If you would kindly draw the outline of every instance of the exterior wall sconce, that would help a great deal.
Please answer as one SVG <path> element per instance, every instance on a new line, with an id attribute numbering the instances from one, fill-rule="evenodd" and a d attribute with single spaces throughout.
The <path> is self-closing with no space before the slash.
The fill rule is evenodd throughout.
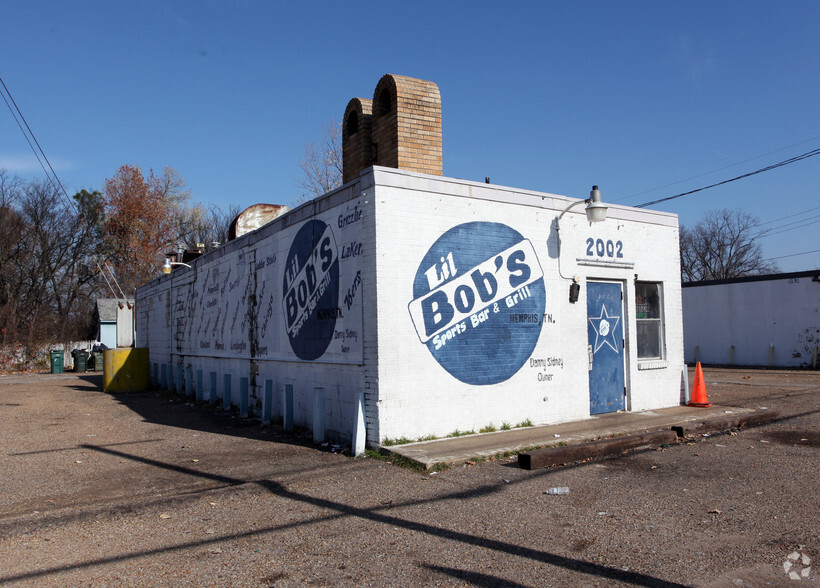
<path id="1" fill-rule="evenodd" d="M 569 205 L 562 211 L 557 220 L 559 222 L 565 213 L 575 206 L 583 203 L 587 204 L 586 209 L 586 216 L 589 223 L 601 222 L 606 220 L 607 211 L 608 207 L 601 202 L 601 194 L 597 185 L 593 186 L 588 199 L 581 201 L 581 200 L 574 202 Z"/>
<path id="2" fill-rule="evenodd" d="M 602 203 L 600 190 L 597 185 L 593 186 L 588 199 L 584 200 L 579 200 L 568 205 L 560 214 L 556 220 L 556 231 L 558 248 L 557 252 L 558 256 L 558 262 L 559 276 L 565 279 L 572 279 L 569 290 L 569 303 L 576 303 L 579 297 L 580 291 L 579 279 L 577 276 L 570 278 L 562 275 L 561 268 L 561 251 L 560 228 L 560 221 L 564 214 L 574 207 L 582 204 L 586 204 L 586 208 L 585 212 L 587 220 L 590 224 L 600 222 L 606 220 L 608 206 Z"/>
<path id="3" fill-rule="evenodd" d="M 171 273 L 173 266 L 182 266 L 192 268 L 190 265 L 182 262 L 171 262 L 169 258 L 165 257 L 165 262 L 161 269 L 162 273 L 167 275 Z"/>

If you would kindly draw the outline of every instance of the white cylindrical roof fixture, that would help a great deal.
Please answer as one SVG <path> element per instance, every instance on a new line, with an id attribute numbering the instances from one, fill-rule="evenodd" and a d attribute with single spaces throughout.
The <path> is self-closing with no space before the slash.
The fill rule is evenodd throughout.
<path id="1" fill-rule="evenodd" d="M 607 206 L 601 202 L 601 195 L 598 186 L 593 186 L 586 208 L 586 216 L 589 223 L 594 223 L 606 220 L 607 210 Z"/>

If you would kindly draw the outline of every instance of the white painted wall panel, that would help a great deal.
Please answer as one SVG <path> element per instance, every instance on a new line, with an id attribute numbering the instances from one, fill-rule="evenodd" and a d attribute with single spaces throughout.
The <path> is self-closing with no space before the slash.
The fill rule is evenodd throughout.
<path id="1" fill-rule="evenodd" d="M 790 367 L 811 366 L 815 347 L 820 344 L 820 282 L 812 280 L 816 273 L 804 272 L 797 274 L 774 275 L 765 280 L 690 286 L 683 289 L 684 323 L 687 362 L 700 361 L 704 363 L 756 366 L 777 366 Z"/>
<path id="2" fill-rule="evenodd" d="M 138 344 L 149 347 L 153 374 L 160 376 L 164 365 L 168 385 L 174 389 L 179 369 L 195 383 L 201 370 L 205 399 L 209 398 L 211 373 L 215 373 L 217 394 L 220 404 L 226 392 L 225 375 L 231 375 L 231 403 L 238 404 L 240 378 L 249 378 L 251 410 L 261 412 L 266 379 L 273 381 L 275 396 L 273 415 L 281 415 L 281 390 L 287 383 L 294 386 L 294 416 L 297 423 L 311 424 L 314 388 L 325 388 L 327 434 L 341 439 L 349 437 L 355 416 L 355 394 L 363 389 L 364 340 L 362 310 L 362 261 L 373 253 L 365 245 L 364 230 L 372 224 L 372 213 L 350 196 L 354 192 L 343 190 L 346 199 L 314 215 L 302 208 L 302 220 L 278 221 L 194 261 L 191 269 L 179 269 L 138 290 Z"/>
<path id="3" fill-rule="evenodd" d="M 559 250 L 554 220 L 570 200 L 554 198 L 533 199 L 531 194 L 504 193 L 504 202 L 445 194 L 449 179 L 438 182 L 426 176 L 418 185 L 411 174 L 400 177 L 385 169 L 390 181 L 381 182 L 382 170 L 377 170 L 375 194 L 376 214 L 379 337 L 378 346 L 379 369 L 378 434 L 381 439 L 435 435 L 529 421 L 538 424 L 589 418 L 589 393 L 585 288 L 576 304 L 568 303 L 569 280 L 559 276 Z M 565 277 L 578 276 L 583 287 L 587 279 L 614 280 L 624 285 L 627 341 L 626 366 L 630 410 L 639 410 L 679 404 L 683 358 L 677 224 L 669 221 L 671 215 L 646 214 L 652 222 L 639 222 L 640 212 L 613 210 L 608 221 L 589 226 L 580 205 L 561 220 L 561 271 Z M 520 262 L 529 264 L 531 276 L 543 274 L 543 307 L 536 313 L 539 326 L 534 347 L 522 357 L 517 346 L 525 345 L 527 337 L 514 338 L 509 332 L 529 328 L 522 322 L 511 322 L 517 313 L 501 299 L 497 314 L 494 298 L 486 311 L 471 272 L 486 273 L 500 256 L 496 277 L 510 280 L 506 268 L 511 250 L 526 251 Z M 664 282 L 666 338 L 665 357 L 651 369 L 639 370 L 634 339 L 634 281 L 637 273 L 641 280 Z M 414 283 L 426 284 L 436 262 L 441 273 L 467 272 L 445 285 L 447 304 L 454 305 L 455 291 L 462 287 L 464 312 L 454 311 L 452 323 L 442 322 L 447 341 L 436 349 L 437 330 L 419 335 L 420 309 L 425 298 L 414 295 Z M 473 342 L 476 328 L 494 331 L 497 346 Z M 435 355 L 448 346 L 462 346 L 450 358 Z M 482 369 L 487 373 L 483 383 L 470 382 Z M 513 244 L 494 247 L 492 241 L 507 238 Z M 471 317 L 480 310 L 483 322 L 473 324 Z M 459 258 L 473 260 L 463 268 Z M 533 314 L 529 308 L 518 319 Z M 492 190 L 478 185 L 475 190 Z"/>

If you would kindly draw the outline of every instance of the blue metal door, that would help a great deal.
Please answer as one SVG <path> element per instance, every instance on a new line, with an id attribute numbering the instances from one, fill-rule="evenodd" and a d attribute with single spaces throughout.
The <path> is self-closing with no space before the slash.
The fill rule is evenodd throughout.
<path id="1" fill-rule="evenodd" d="M 589 372 L 590 414 L 607 413 L 625 409 L 625 399 L 623 339 L 623 314 L 622 285 L 618 283 L 587 282 L 587 319 L 590 368 Z"/>

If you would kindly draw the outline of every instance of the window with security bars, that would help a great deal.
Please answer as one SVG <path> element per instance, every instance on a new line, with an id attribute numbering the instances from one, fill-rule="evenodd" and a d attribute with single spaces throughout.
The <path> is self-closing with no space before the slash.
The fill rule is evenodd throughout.
<path id="1" fill-rule="evenodd" d="M 664 351 L 664 335 L 662 295 L 662 284 L 655 282 L 635 282 L 635 305 L 637 332 L 638 359 L 663 359 Z"/>

